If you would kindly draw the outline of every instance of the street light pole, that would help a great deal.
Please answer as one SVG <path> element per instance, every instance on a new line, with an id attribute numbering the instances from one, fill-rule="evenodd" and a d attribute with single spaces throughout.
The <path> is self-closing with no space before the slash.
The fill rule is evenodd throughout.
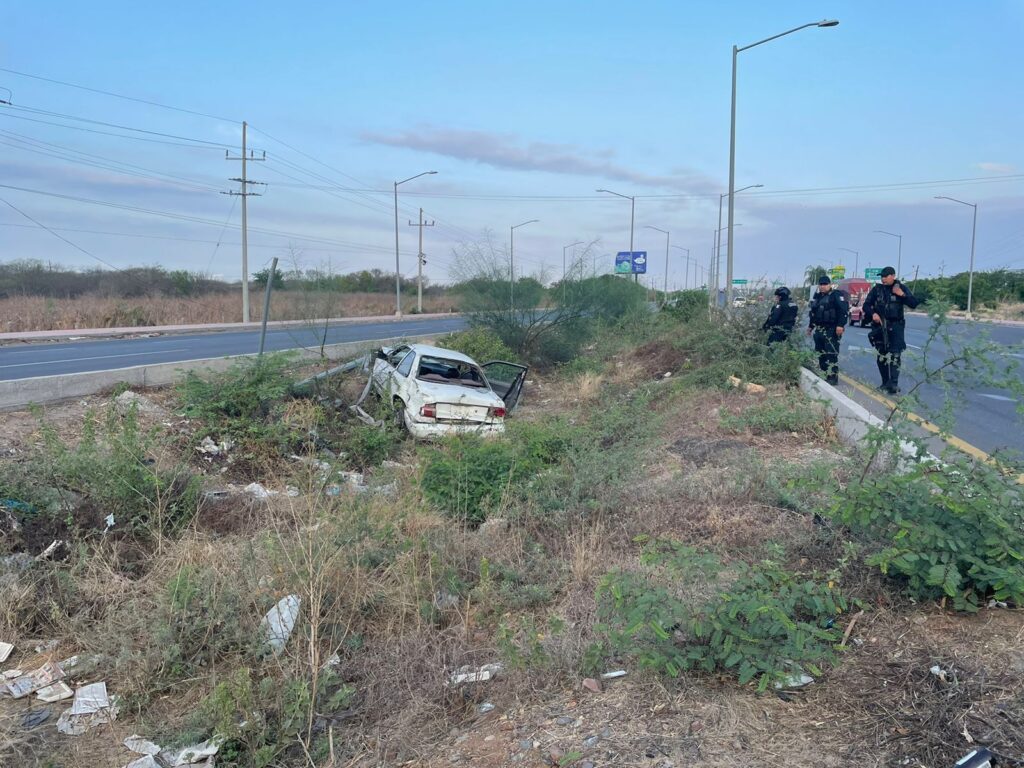
<path id="1" fill-rule="evenodd" d="M 564 305 L 566 294 L 566 289 L 565 285 L 567 272 L 566 267 L 566 252 L 569 247 L 574 247 L 577 245 L 584 243 L 581 241 L 577 241 L 563 247 L 563 274 L 562 278 L 563 298 L 563 303 Z"/>
<path id="2" fill-rule="evenodd" d="M 733 259 L 733 240 L 735 180 L 736 89 L 737 79 L 737 63 L 738 53 L 804 29 L 812 27 L 833 27 L 838 25 L 838 20 L 822 20 L 822 21 L 805 24 L 745 46 L 741 48 L 734 45 L 732 51 L 732 81 L 730 135 L 729 170 L 728 242 L 727 253 L 726 297 L 727 306 L 731 312 L 732 299 Z"/>
<path id="3" fill-rule="evenodd" d="M 608 193 L 631 201 L 630 243 L 630 252 L 631 264 L 634 244 L 635 203 L 635 196 L 624 195 L 607 189 L 597 189 L 596 191 L 600 193 Z M 638 274 L 634 273 L 634 281 L 638 283 Z"/>
<path id="4" fill-rule="evenodd" d="M 854 275 L 859 275 L 859 251 L 847 248 L 841 247 L 838 249 L 844 251 L 855 254 L 855 260 Z"/>
<path id="5" fill-rule="evenodd" d="M 879 230 L 875 230 L 874 232 L 898 238 L 898 254 L 896 272 L 897 278 L 901 277 L 901 264 L 902 242 L 902 235 L 900 234 Z"/>
<path id="6" fill-rule="evenodd" d="M 670 238 L 670 232 L 653 226 L 648 225 L 645 227 L 666 234 L 666 254 L 664 278 L 663 289 L 663 304 L 667 299 L 668 273 Z"/>
<path id="7" fill-rule="evenodd" d="M 514 311 L 514 230 L 528 224 L 537 222 L 540 220 L 534 219 L 510 227 L 510 313 Z"/>
<path id="8" fill-rule="evenodd" d="M 688 248 L 674 245 L 670 247 L 687 252 L 684 258 L 684 282 L 683 287 L 685 291 L 688 287 L 689 265 L 692 260 L 690 257 L 690 249 Z M 696 282 L 696 262 L 694 262 L 694 276 Z"/>
<path id="9" fill-rule="evenodd" d="M 720 201 L 718 217 L 718 229 L 716 230 L 715 245 L 715 287 L 717 290 L 718 284 L 718 273 L 720 270 L 720 252 L 722 225 L 722 209 L 723 201 L 726 196 L 730 196 L 728 192 L 720 195 Z M 753 184 L 734 191 L 731 195 L 735 195 L 747 190 L 757 188 L 762 188 L 764 184 Z M 731 276 L 729 279 L 731 284 Z"/>
<path id="10" fill-rule="evenodd" d="M 967 317 L 970 318 L 972 314 L 973 284 L 974 268 L 975 242 L 977 214 L 977 204 L 970 203 L 960 200 L 945 196 L 936 196 L 936 199 L 943 199 L 969 206 L 973 208 L 972 234 L 969 270 L 968 297 L 967 302 Z"/>
<path id="11" fill-rule="evenodd" d="M 395 315 L 400 318 L 402 314 L 401 307 L 401 297 L 399 249 L 398 203 L 398 186 L 407 182 L 425 175 L 432 175 L 437 173 L 437 171 L 427 171 L 408 178 L 401 181 L 394 181 L 394 213 L 395 235 L 395 248 L 396 270 L 395 278 L 396 284 L 396 310 Z"/>

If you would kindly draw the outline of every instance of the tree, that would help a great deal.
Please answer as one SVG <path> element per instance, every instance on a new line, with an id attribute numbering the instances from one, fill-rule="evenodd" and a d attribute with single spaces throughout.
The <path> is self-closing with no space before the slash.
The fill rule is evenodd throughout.
<path id="1" fill-rule="evenodd" d="M 805 270 L 805 286 L 812 286 L 817 284 L 820 277 L 828 275 L 828 269 L 820 265 L 814 266 L 808 265 Z"/>
<path id="2" fill-rule="evenodd" d="M 253 281 L 255 285 L 261 288 L 265 287 L 270 276 L 270 267 L 256 272 L 253 276 Z M 281 290 L 285 288 L 284 275 L 280 269 L 275 269 L 274 273 L 272 286 L 276 290 Z"/>

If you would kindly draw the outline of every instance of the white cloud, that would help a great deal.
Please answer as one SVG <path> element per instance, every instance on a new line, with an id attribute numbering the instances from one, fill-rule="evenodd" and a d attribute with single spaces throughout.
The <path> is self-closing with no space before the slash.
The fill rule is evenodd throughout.
<path id="1" fill-rule="evenodd" d="M 1001 173 L 1005 174 L 1014 173 L 1016 170 L 1015 166 L 1007 163 L 985 162 L 980 162 L 975 164 L 977 168 L 983 171 L 993 173 Z"/>

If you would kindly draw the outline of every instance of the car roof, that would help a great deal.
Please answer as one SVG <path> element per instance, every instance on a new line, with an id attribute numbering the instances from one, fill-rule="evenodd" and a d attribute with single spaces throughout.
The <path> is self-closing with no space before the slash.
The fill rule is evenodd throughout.
<path id="1" fill-rule="evenodd" d="M 420 355 L 435 356 L 455 361 L 464 362 L 477 365 L 476 361 L 464 354 L 454 350 L 429 345 L 419 344 L 410 344 L 408 347 Z"/>

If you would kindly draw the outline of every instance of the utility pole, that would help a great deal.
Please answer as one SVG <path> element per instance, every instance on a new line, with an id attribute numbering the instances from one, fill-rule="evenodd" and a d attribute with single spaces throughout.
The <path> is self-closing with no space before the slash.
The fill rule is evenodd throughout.
<path id="1" fill-rule="evenodd" d="M 247 161 L 266 161 L 266 155 L 265 150 L 260 157 L 256 157 L 252 151 L 247 149 L 247 123 L 243 121 L 242 126 L 242 148 L 241 155 L 237 157 L 231 157 L 226 149 L 225 154 L 225 159 L 232 160 L 241 160 L 241 177 L 229 179 L 240 183 L 240 192 L 230 191 L 221 193 L 242 197 L 241 215 L 242 221 L 242 319 L 244 323 L 250 322 L 249 282 L 247 248 L 247 197 L 252 196 L 260 196 L 260 193 L 250 192 L 247 185 L 255 184 L 266 185 L 258 182 L 250 181 L 247 177 Z M 269 277 L 270 281 L 275 277 L 273 273 Z"/>
<path id="2" fill-rule="evenodd" d="M 917 282 L 920 265 L 916 265 L 913 270 L 915 270 L 913 283 L 911 288 L 912 292 L 916 290 L 916 282 Z"/>
<path id="3" fill-rule="evenodd" d="M 417 226 L 419 230 L 418 269 L 417 298 L 417 313 L 422 315 L 423 275 L 423 267 L 426 262 L 423 247 L 423 227 L 431 227 L 435 225 L 434 220 L 427 223 L 424 222 L 422 206 L 419 210 L 419 220 L 418 224 L 410 220 L 408 226 Z"/>

